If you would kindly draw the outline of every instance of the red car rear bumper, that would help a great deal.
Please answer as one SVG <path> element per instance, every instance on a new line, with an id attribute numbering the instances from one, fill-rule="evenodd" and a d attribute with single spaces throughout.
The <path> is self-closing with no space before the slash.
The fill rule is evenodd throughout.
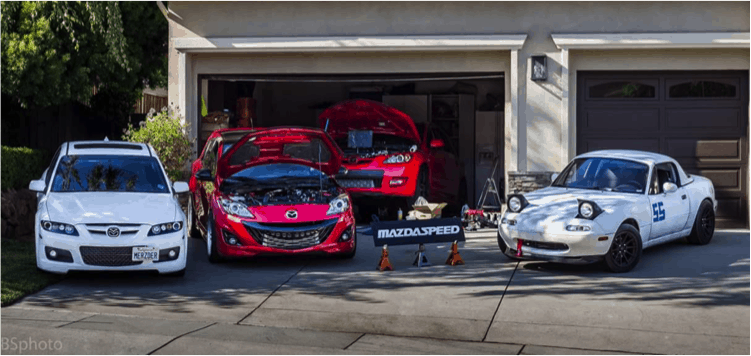
<path id="1" fill-rule="evenodd" d="M 417 179 L 419 172 L 420 160 L 414 160 L 413 162 L 397 165 L 379 165 L 375 164 L 365 165 L 342 165 L 349 170 L 346 175 L 340 175 L 336 177 L 340 185 L 344 186 L 348 193 L 353 196 L 380 196 L 403 197 L 412 197 L 415 191 Z M 373 181 L 373 187 L 360 187 L 348 185 L 348 181 L 361 182 L 372 181 Z"/>

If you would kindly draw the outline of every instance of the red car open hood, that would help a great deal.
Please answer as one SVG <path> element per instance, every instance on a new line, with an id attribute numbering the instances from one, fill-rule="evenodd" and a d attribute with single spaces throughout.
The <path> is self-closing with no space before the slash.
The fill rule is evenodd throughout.
<path id="1" fill-rule="evenodd" d="M 335 104 L 319 115 L 320 128 L 325 128 L 328 120 L 328 126 L 327 133 L 336 138 L 347 136 L 350 130 L 371 130 L 377 134 L 388 134 L 406 138 L 415 141 L 418 145 L 421 141 L 419 133 L 411 117 L 404 113 L 394 108 L 381 103 L 369 100 L 358 99 L 345 101 Z"/>
<path id="2" fill-rule="evenodd" d="M 332 175 L 337 173 L 341 165 L 342 155 L 341 151 L 328 134 L 319 129 L 291 128 L 276 128 L 251 133 L 241 138 L 219 160 L 217 164 L 217 177 L 225 178 L 244 169 L 258 165 L 274 163 L 292 163 L 306 165 L 320 170 L 327 175 Z M 328 148 L 328 155 L 324 152 L 320 164 L 317 161 L 318 149 L 313 149 L 317 144 L 309 145 L 316 140 L 322 143 L 321 147 Z M 234 159 L 234 155 L 240 155 Z"/>

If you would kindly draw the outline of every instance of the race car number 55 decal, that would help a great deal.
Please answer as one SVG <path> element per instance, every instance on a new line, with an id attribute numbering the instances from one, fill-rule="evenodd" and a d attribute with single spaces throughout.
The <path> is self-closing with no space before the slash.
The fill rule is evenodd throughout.
<path id="1" fill-rule="evenodd" d="M 665 220 L 665 211 L 663 208 L 663 202 L 660 202 L 652 204 L 653 212 L 653 222 L 657 222 Z"/>

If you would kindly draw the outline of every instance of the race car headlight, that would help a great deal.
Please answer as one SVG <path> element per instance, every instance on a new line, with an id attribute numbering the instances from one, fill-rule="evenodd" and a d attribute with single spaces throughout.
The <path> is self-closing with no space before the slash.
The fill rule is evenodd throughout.
<path id="1" fill-rule="evenodd" d="M 398 154 L 388 157 L 385 161 L 384 159 L 384 163 L 388 164 L 401 163 L 406 163 L 410 161 L 412 157 L 411 155 L 407 154 Z"/>
<path id="2" fill-rule="evenodd" d="M 182 222 L 177 221 L 175 222 L 170 222 L 158 224 L 153 225 L 149 231 L 147 236 L 152 236 L 176 232 L 182 230 Z"/>
<path id="3" fill-rule="evenodd" d="M 240 202 L 234 201 L 224 198 L 219 199 L 220 204 L 224 211 L 228 214 L 237 216 L 250 218 L 254 218 L 254 215 L 251 213 L 246 205 Z"/>
<path id="4" fill-rule="evenodd" d="M 68 235 L 73 236 L 79 236 L 79 235 L 76 229 L 73 225 L 44 220 L 42 220 L 40 224 L 42 228 L 46 231 Z"/>
<path id="5" fill-rule="evenodd" d="M 329 215 L 333 215 L 343 213 L 348 210 L 349 204 L 349 199 L 347 195 L 341 195 L 332 200 L 329 204 L 329 208 L 326 214 Z"/>
<path id="6" fill-rule="evenodd" d="M 579 200 L 578 213 L 577 218 L 582 218 L 586 219 L 593 220 L 601 213 L 602 213 L 602 209 L 595 203 L 590 201 Z"/>
<path id="7" fill-rule="evenodd" d="M 509 211 L 516 213 L 520 212 L 523 209 L 528 205 L 528 203 L 525 198 L 521 195 L 511 195 L 509 198 L 508 203 L 508 207 Z"/>

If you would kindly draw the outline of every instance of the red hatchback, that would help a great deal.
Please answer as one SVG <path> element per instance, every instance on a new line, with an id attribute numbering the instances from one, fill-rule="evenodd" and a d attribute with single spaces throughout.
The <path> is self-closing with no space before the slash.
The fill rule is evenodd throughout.
<path id="1" fill-rule="evenodd" d="M 356 247 L 355 222 L 347 193 L 332 178 L 340 169 L 341 153 L 329 136 L 320 130 L 296 128 L 275 128 L 252 133 L 244 136 L 219 158 L 215 165 L 205 166 L 194 175 L 198 182 L 192 193 L 207 202 L 205 217 L 205 236 L 210 262 L 217 262 L 226 257 L 239 257 L 260 255 L 318 253 L 350 258 L 354 256 Z"/>
<path id="2" fill-rule="evenodd" d="M 452 203 L 455 207 L 466 202 L 467 188 L 463 165 L 458 159 L 455 148 L 450 146 L 450 140 L 439 128 L 429 124 L 416 125 L 408 115 L 392 107 L 371 100 L 348 100 L 327 108 L 319 117 L 319 122 L 334 139 L 345 154 L 343 165 L 349 172 L 337 177 L 338 182 L 354 197 L 383 198 L 400 198 L 399 204 L 411 206 L 420 195 L 431 201 Z"/>

